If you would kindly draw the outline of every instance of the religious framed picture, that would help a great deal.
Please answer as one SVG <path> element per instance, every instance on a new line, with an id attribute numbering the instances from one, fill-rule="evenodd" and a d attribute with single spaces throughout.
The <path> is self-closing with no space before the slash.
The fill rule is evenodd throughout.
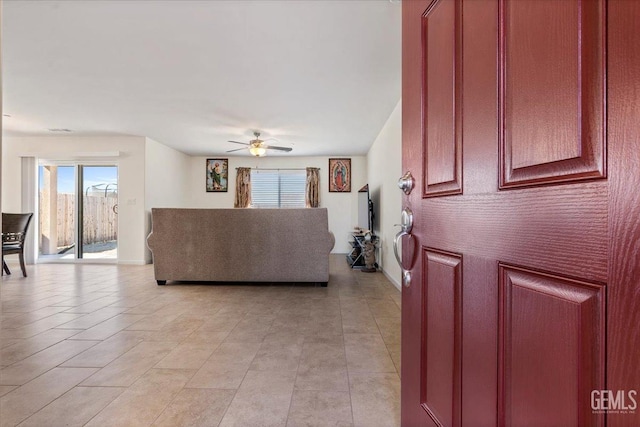
<path id="1" fill-rule="evenodd" d="M 329 192 L 351 192 L 351 158 L 329 158 Z"/>
<path id="2" fill-rule="evenodd" d="M 228 192 L 228 159 L 206 159 L 206 192 Z"/>

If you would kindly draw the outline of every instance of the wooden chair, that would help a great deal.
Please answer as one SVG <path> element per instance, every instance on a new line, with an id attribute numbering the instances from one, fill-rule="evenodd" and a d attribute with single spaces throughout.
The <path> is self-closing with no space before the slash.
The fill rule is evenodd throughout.
<path id="1" fill-rule="evenodd" d="M 6 274 L 12 274 L 4 260 L 4 255 L 18 254 L 23 276 L 27 277 L 26 267 L 24 261 L 24 241 L 33 213 L 22 213 L 16 214 L 6 213 L 2 213 L 2 257 L 3 269 Z"/>

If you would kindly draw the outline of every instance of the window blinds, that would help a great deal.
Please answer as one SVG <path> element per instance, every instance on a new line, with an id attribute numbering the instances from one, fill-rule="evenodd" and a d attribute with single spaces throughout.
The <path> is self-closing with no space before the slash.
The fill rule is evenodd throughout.
<path id="1" fill-rule="evenodd" d="M 251 169 L 251 189 L 252 207 L 257 208 L 305 208 L 306 170 L 273 170 Z"/>

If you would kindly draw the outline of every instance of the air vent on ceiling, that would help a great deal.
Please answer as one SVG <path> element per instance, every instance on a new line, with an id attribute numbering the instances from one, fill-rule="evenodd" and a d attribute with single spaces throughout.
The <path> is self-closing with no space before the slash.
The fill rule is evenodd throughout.
<path id="1" fill-rule="evenodd" d="M 72 132 L 72 130 L 64 128 L 49 128 L 48 130 L 51 132 Z"/>

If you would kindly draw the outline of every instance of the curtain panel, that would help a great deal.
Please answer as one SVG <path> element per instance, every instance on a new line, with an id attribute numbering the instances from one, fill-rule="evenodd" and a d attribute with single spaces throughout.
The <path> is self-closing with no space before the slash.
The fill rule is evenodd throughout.
<path id="1" fill-rule="evenodd" d="M 251 203 L 251 169 L 244 167 L 237 168 L 236 185 L 234 208 L 246 208 L 250 207 Z"/>
<path id="2" fill-rule="evenodd" d="M 307 167 L 306 170 L 307 177 L 306 179 L 306 183 L 305 200 L 307 208 L 315 208 L 319 207 L 319 168 L 315 168 Z"/>

